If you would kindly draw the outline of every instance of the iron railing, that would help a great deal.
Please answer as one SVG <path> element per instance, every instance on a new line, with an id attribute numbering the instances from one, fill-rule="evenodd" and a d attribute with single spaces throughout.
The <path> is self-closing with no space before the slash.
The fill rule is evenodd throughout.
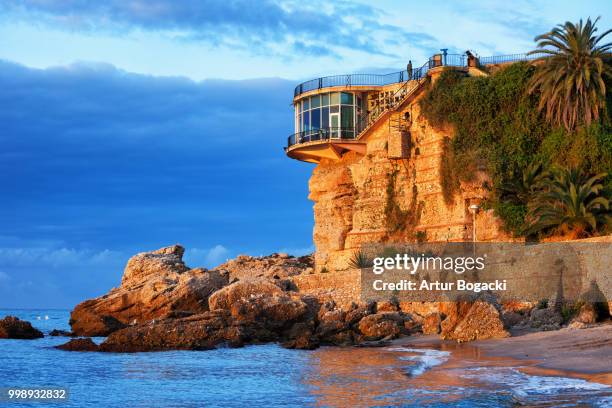
<path id="1" fill-rule="evenodd" d="M 351 140 L 355 139 L 358 133 L 356 128 L 352 127 L 325 127 L 327 128 L 313 129 L 296 133 L 288 137 L 288 147 L 297 144 L 305 143 L 314 141 L 339 140 L 343 139 L 347 140 Z"/>
<path id="2" fill-rule="evenodd" d="M 487 65 L 500 64 L 514 62 L 524 61 L 528 61 L 548 56 L 547 54 L 539 53 L 530 54 L 524 53 L 519 54 L 510 54 L 506 55 L 494 56 L 482 57 L 478 58 L 480 65 Z"/>
<path id="3" fill-rule="evenodd" d="M 427 77 L 426 73 L 432 66 L 432 61 L 430 60 L 422 66 L 413 70 L 413 75 L 411 80 L 407 81 L 399 88 L 394 93 L 382 106 L 377 105 L 357 122 L 358 136 L 386 112 L 396 108 L 416 89 L 424 82 Z"/>
<path id="4" fill-rule="evenodd" d="M 355 128 L 326 128 L 304 131 L 289 136 L 287 146 L 314 141 L 321 141 L 339 139 L 355 139 L 381 116 L 385 113 L 396 108 L 407 97 L 424 82 L 430 69 L 443 66 L 460 67 L 467 67 L 468 59 L 466 54 L 436 54 L 420 67 L 412 69 L 410 73 L 406 70 L 383 75 L 371 74 L 355 74 L 328 76 L 304 82 L 296 87 L 294 93 L 296 97 L 305 92 L 328 87 L 341 86 L 347 87 L 363 85 L 368 86 L 383 86 L 398 83 L 404 83 L 382 106 L 375 106 L 374 109 L 357 121 Z M 497 56 L 481 57 L 476 58 L 477 63 L 481 66 L 531 60 L 546 57 L 548 54 L 538 53 L 531 54 L 524 53 Z"/>
<path id="5" fill-rule="evenodd" d="M 412 77 L 406 70 L 385 74 L 363 74 L 359 73 L 355 74 L 337 75 L 318 78 L 301 83 L 294 89 L 294 98 L 306 92 L 324 88 L 340 86 L 346 87 L 355 86 L 383 86 L 406 81 L 424 76 L 429 69 L 441 66 L 467 67 L 467 58 L 466 54 L 437 54 L 432 57 L 420 68 L 416 68 L 412 70 Z M 494 56 L 476 58 L 481 65 L 500 64 L 505 63 L 531 60 L 546 56 L 545 54 L 532 54 L 523 53 L 519 54 L 514 54 Z"/>

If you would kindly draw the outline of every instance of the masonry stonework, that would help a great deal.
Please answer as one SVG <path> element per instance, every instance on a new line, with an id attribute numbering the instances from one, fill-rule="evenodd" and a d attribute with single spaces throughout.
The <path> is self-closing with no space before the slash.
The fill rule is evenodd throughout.
<path id="1" fill-rule="evenodd" d="M 333 271 L 346 270 L 349 266 L 349 259 L 364 244 L 414 241 L 418 238 L 430 241 L 464 241 L 473 239 L 473 221 L 469 206 L 482 200 L 487 192 L 481 187 L 485 180 L 481 177 L 471 184 L 463 184 L 460 191 L 449 204 L 444 200 L 440 169 L 445 139 L 453 136 L 453 129 L 436 129 L 429 124 L 421 113 L 418 103 L 422 94 L 408 101 L 385 120 L 378 121 L 363 137 L 367 144 L 365 156 L 350 151 L 337 161 L 323 159 L 315 168 L 309 184 L 310 198 L 314 203 L 316 260 L 316 271 Z M 503 240 L 509 238 L 501 229 L 498 222 L 489 211 L 480 211 L 476 218 L 477 241 Z"/>

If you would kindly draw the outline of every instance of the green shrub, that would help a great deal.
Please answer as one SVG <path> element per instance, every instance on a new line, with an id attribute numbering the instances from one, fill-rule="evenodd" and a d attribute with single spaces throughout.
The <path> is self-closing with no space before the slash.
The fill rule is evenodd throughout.
<path id="1" fill-rule="evenodd" d="M 440 171 L 442 188 L 445 201 L 449 204 L 458 190 L 460 181 L 468 182 L 473 181 L 477 171 L 486 171 L 491 180 L 488 208 L 492 208 L 509 232 L 519 236 L 526 226 L 527 200 L 509 203 L 505 197 L 505 186 L 514 181 L 533 163 L 540 163 L 546 168 L 554 166 L 579 168 L 587 174 L 610 173 L 612 169 L 612 129 L 607 119 L 570 133 L 564 129 L 550 126 L 537 109 L 537 95 L 528 95 L 528 84 L 534 73 L 534 67 L 525 61 L 508 66 L 487 77 L 469 77 L 457 70 L 445 70 L 419 102 L 423 114 L 431 125 L 440 129 L 454 129 L 454 137 L 445 143 Z M 609 174 L 604 183 L 608 189 L 612 191 L 612 178 Z"/>
<path id="2" fill-rule="evenodd" d="M 354 252 L 352 256 L 349 260 L 349 267 L 357 269 L 367 268 L 372 266 L 373 262 L 367 255 L 364 251 L 360 250 Z"/>

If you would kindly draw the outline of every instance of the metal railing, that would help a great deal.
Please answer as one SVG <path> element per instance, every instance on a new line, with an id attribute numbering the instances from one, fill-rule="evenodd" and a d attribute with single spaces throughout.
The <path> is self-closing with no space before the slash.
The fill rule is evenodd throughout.
<path id="1" fill-rule="evenodd" d="M 294 95 L 298 96 L 305 92 L 328 87 L 341 86 L 349 87 L 362 85 L 381 86 L 399 83 L 403 83 L 401 87 L 381 105 L 378 105 L 357 121 L 355 128 L 326 128 L 304 131 L 289 136 L 287 146 L 314 141 L 321 141 L 339 139 L 356 139 L 385 113 L 396 108 L 415 90 L 426 81 L 428 71 L 434 68 L 447 66 L 454 67 L 468 67 L 468 58 L 466 54 L 436 54 L 420 67 L 412 69 L 410 73 L 406 70 L 383 75 L 371 74 L 354 74 L 323 77 L 302 83 L 295 88 Z M 481 57 L 476 57 L 476 63 L 481 66 L 533 60 L 547 56 L 547 54 L 539 53 L 530 54 L 522 53 L 497 56 Z"/>
<path id="2" fill-rule="evenodd" d="M 394 109 L 401 104 L 404 100 L 408 96 L 424 82 L 427 77 L 427 71 L 434 66 L 432 66 L 432 61 L 430 60 L 422 66 L 413 70 L 413 75 L 411 80 L 405 82 L 389 99 L 385 101 L 384 106 L 376 105 L 374 109 L 360 119 L 357 123 L 358 136 L 377 120 L 381 116 L 386 112 Z"/>
<path id="3" fill-rule="evenodd" d="M 290 147 L 293 145 L 298 144 L 316 141 L 335 140 L 354 140 L 358 133 L 354 127 L 327 127 L 325 128 L 315 129 L 299 132 L 289 136 L 287 146 Z"/>
<path id="4" fill-rule="evenodd" d="M 354 74 L 338 75 L 323 77 L 307 81 L 300 84 L 294 89 L 294 98 L 306 92 L 324 88 L 340 86 L 346 87 L 355 86 L 383 86 L 407 81 L 425 75 L 429 69 L 441 66 L 467 67 L 467 54 L 436 54 L 430 58 L 421 68 L 412 69 L 412 77 L 406 70 L 385 74 Z M 532 54 L 523 53 L 495 56 L 477 57 L 478 62 L 482 65 L 499 64 L 513 62 L 532 60 L 546 56 L 545 54 Z"/>
<path id="5" fill-rule="evenodd" d="M 524 61 L 528 61 L 540 58 L 547 56 L 547 54 L 539 53 L 530 54 L 524 53 L 519 54 L 510 54 L 506 55 L 494 56 L 482 57 L 478 58 L 480 65 L 488 65 L 508 63 L 515 62 Z"/>

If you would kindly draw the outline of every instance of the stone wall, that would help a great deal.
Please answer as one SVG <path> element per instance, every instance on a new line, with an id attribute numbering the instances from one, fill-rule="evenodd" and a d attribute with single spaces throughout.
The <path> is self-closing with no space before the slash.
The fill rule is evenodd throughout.
<path id="1" fill-rule="evenodd" d="M 461 185 L 461 191 L 449 203 L 444 199 L 440 169 L 445 138 L 453 137 L 452 129 L 436 129 L 429 124 L 421 113 L 418 102 L 423 92 L 412 100 L 407 101 L 398 111 L 373 126 L 363 138 L 367 143 L 367 151 L 364 156 L 350 151 L 340 161 L 322 160 L 315 168 L 309 183 L 310 193 L 309 197 L 314 203 L 314 214 L 315 224 L 313 237 L 316 248 L 315 264 L 316 272 L 347 270 L 351 256 L 364 244 L 375 242 L 413 241 L 425 238 L 429 241 L 463 241 L 472 239 L 472 215 L 469 210 L 470 205 L 481 201 L 485 193 L 482 187 L 483 176 L 471 185 Z M 502 240 L 510 238 L 501 232 L 499 223 L 490 212 L 481 212 L 476 219 L 477 240 Z"/>
<path id="2" fill-rule="evenodd" d="M 323 299 L 328 298 L 335 301 L 339 305 L 344 308 L 348 307 L 352 302 L 359 302 L 361 294 L 361 271 L 357 269 L 350 269 L 342 271 L 337 271 L 333 273 L 303 274 L 290 278 L 294 283 L 298 291 L 316 296 Z"/>
<path id="3" fill-rule="evenodd" d="M 610 261 L 610 244 L 612 244 L 612 235 L 564 242 L 571 247 L 575 257 L 572 262 L 566 263 L 569 268 L 564 275 L 563 293 L 566 300 L 576 300 L 589 291 L 594 281 L 607 301 L 612 301 L 612 278 L 608 273 Z M 320 298 L 333 300 L 345 309 L 353 302 L 369 300 L 380 300 L 365 295 L 366 299 L 362 299 L 362 272 L 358 268 L 326 273 L 304 274 L 291 277 L 298 291 L 302 293 L 315 295 Z M 517 261 L 510 250 L 506 255 L 496 259 L 497 267 L 493 270 L 487 270 L 487 273 L 499 273 L 499 276 L 487 275 L 486 280 L 507 279 L 509 287 L 517 293 L 530 294 L 529 286 L 537 285 L 544 286 L 550 281 L 555 290 L 544 296 L 528 300 L 535 301 L 545 298 L 551 300 L 555 298 L 559 273 L 557 262 L 547 262 L 547 269 L 542 269 L 544 263 L 526 260 L 526 267 L 517 274 L 517 269 L 514 265 Z M 440 311 L 448 302 L 403 301 L 399 295 L 400 307 L 405 312 L 416 313 L 424 316 L 430 313 Z M 540 259 L 554 258 L 554 252 L 550 247 L 551 243 L 544 243 L 540 245 L 519 247 L 514 248 L 525 258 Z M 503 271 L 514 271 L 507 274 Z M 572 260 L 572 255 L 566 258 Z"/>

